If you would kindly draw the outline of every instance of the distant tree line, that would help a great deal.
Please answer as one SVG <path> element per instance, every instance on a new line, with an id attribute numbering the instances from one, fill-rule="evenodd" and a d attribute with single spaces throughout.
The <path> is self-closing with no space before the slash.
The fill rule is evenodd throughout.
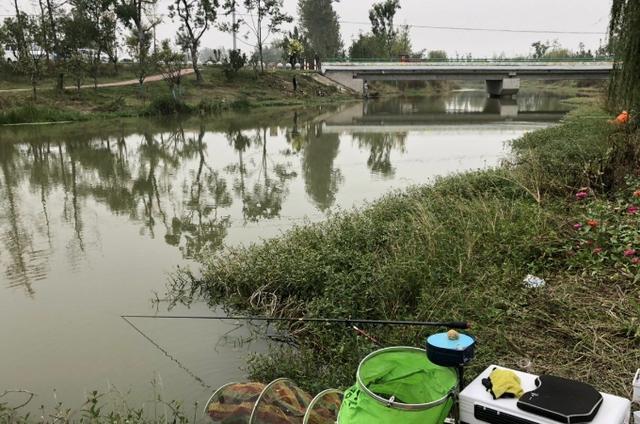
<path id="1" fill-rule="evenodd" d="M 100 64 L 111 63 L 117 74 L 122 51 L 126 51 L 130 57 L 129 61 L 141 88 L 149 75 L 154 71 L 173 76 L 172 88 L 180 85 L 176 69 L 191 65 L 199 83 L 203 80 L 200 61 L 203 36 L 213 28 L 236 33 L 243 44 L 252 50 L 249 58 L 240 52 L 206 49 L 206 60 L 227 64 L 230 75 L 250 61 L 257 70 L 264 71 L 266 52 L 274 46 L 280 51 L 280 58 L 293 64 L 303 62 L 312 67 L 318 65 L 322 59 L 342 55 L 343 48 L 337 14 L 333 8 L 333 0 L 299 0 L 298 7 L 300 19 L 296 27 L 277 41 L 270 38 L 282 33 L 285 25 L 294 19 L 283 10 L 283 0 L 172 0 L 167 10 L 169 18 L 177 24 L 177 32 L 174 40 L 156 40 L 155 31 L 159 22 L 158 0 L 37 0 L 36 10 L 28 13 L 20 7 L 17 0 L 12 1 L 13 16 L 0 23 L 0 58 L 12 63 L 16 70 L 30 79 L 35 98 L 38 84 L 44 74 L 56 75 L 56 88 L 64 90 L 66 79 L 71 79 L 78 88 L 88 76 L 97 88 Z M 237 20 L 230 19 L 239 10 L 243 11 Z"/>

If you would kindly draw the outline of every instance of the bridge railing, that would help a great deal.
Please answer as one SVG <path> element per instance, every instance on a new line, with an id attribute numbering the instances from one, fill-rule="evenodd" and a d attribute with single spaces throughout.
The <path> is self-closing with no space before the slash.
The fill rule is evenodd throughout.
<path id="1" fill-rule="evenodd" d="M 524 58 L 520 57 L 512 58 L 448 58 L 444 59 L 414 58 L 401 57 L 389 58 L 329 58 L 324 60 L 325 63 L 398 63 L 494 63 L 551 63 L 564 62 L 578 63 L 601 62 L 612 62 L 616 59 L 611 56 L 596 56 L 592 57 L 562 57 Z"/>

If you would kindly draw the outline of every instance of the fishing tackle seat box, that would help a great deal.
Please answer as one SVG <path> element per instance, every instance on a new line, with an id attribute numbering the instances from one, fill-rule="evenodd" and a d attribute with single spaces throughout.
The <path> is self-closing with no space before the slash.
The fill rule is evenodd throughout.
<path id="1" fill-rule="evenodd" d="M 470 383 L 459 395 L 460 420 L 462 424 L 556 424 L 560 422 L 571 424 L 578 422 L 587 422 L 593 424 L 628 424 L 630 418 L 631 402 L 623 398 L 607 394 L 601 392 L 602 402 L 594 417 L 589 421 L 572 421 L 568 417 L 567 421 L 560 421 L 526 411 L 517 406 L 518 399 L 512 398 L 504 398 L 495 400 L 482 384 L 482 379 L 488 378 L 494 368 L 507 369 L 495 365 L 491 365 Z M 529 392 L 537 389 L 536 382 L 539 376 L 513 370 L 519 376 L 523 390 Z"/>

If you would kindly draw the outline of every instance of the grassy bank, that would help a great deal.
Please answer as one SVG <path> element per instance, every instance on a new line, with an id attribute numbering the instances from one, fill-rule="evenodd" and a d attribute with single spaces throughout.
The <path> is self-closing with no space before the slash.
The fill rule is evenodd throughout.
<path id="1" fill-rule="evenodd" d="M 220 67 L 207 67 L 203 69 L 204 83 L 197 84 L 192 74 L 183 79 L 178 102 L 174 101 L 166 83 L 162 81 L 146 83 L 142 91 L 138 85 L 117 87 L 87 88 L 80 90 L 66 90 L 62 93 L 49 89 L 39 89 L 37 100 L 32 100 L 31 93 L 27 91 L 0 93 L 0 124 L 14 124 L 36 122 L 78 121 L 119 117 L 153 116 L 173 114 L 206 114 L 229 110 L 240 110 L 254 107 L 272 106 L 310 105 L 352 99 L 351 95 L 338 92 L 337 88 L 319 83 L 306 73 L 296 73 L 300 89 L 294 93 L 292 86 L 293 73 L 289 71 L 275 71 L 259 75 L 251 70 L 242 70 L 233 80 L 226 79 Z"/>
<path id="2" fill-rule="evenodd" d="M 208 260 L 198 278 L 186 273 L 177 274 L 168 294 L 177 302 L 189 303 L 204 298 L 211 306 L 221 304 L 234 311 L 281 316 L 353 317 L 374 319 L 469 320 L 475 324 L 472 333 L 479 338 L 479 350 L 469 376 L 492 363 L 581 379 L 609 392 L 626 395 L 640 357 L 640 288 L 636 248 L 640 248 L 635 205 L 640 203 L 638 188 L 638 135 L 607 124 L 607 115 L 596 106 L 583 106 L 569 115 L 561 125 L 531 133 L 513 142 L 514 156 L 499 169 L 468 173 L 440 179 L 434 184 L 394 193 L 359 210 L 337 214 L 324 223 L 301 226 L 276 239 L 245 248 L 233 249 Z M 295 348 L 281 347 L 251 360 L 252 377 L 265 381 L 286 375 L 313 391 L 352 384 L 358 361 L 376 346 L 344 326 L 298 323 L 285 329 L 293 335 Z M 372 327 L 364 330 L 385 345 L 422 345 L 427 332 L 410 328 Z M 544 288 L 528 289 L 522 282 L 529 273 L 546 279 Z"/>

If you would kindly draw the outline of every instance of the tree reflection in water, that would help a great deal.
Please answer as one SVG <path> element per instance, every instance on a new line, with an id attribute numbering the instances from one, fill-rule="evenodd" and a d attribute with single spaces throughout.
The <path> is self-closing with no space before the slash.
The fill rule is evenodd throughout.
<path id="1" fill-rule="evenodd" d="M 233 221 L 233 201 L 239 203 L 236 225 L 280 218 L 290 185 L 299 176 L 292 162 L 292 154 L 299 154 L 305 191 L 321 212 L 333 206 L 343 176 L 334 165 L 340 141 L 337 134 L 323 134 L 321 124 L 309 121 L 318 111 L 303 111 L 298 113 L 247 117 L 235 116 L 219 121 L 137 121 L 116 123 L 107 129 L 101 124 L 6 130 L 0 149 L 0 263 L 4 271 L 3 279 L 12 287 L 23 287 L 29 296 L 35 293 L 33 283 L 48 276 L 55 256 L 64 258 L 72 271 L 86 264 L 91 253 L 101 248 L 101 234 L 110 217 L 124 217 L 138 229 L 137 234 L 160 240 L 179 249 L 184 258 L 199 259 L 222 248 Z M 215 144 L 226 139 L 229 147 Z"/>
<path id="2" fill-rule="evenodd" d="M 387 178 L 393 177 L 396 172 L 391 162 L 391 153 L 394 149 L 402 153 L 405 151 L 406 133 L 353 133 L 353 138 L 357 141 L 360 148 L 369 148 L 370 153 L 367 162 L 368 167 L 373 173 L 381 175 Z"/>
<path id="3" fill-rule="evenodd" d="M 267 127 L 262 127 L 254 130 L 252 137 L 248 137 L 242 130 L 231 128 L 227 131 L 227 138 L 230 144 L 236 151 L 238 155 L 238 164 L 227 167 L 228 172 L 237 176 L 234 182 L 234 190 L 241 200 L 243 217 L 245 221 L 257 222 L 262 219 L 270 219 L 279 217 L 282 209 L 282 204 L 288 193 L 287 182 L 298 175 L 290 170 L 291 164 L 273 161 L 269 156 L 268 147 Z M 243 153 L 251 146 L 261 147 L 260 160 L 256 162 L 252 160 L 253 170 L 248 173 Z"/>
<path id="4" fill-rule="evenodd" d="M 302 162 L 302 166 L 305 182 L 305 190 L 320 210 L 324 212 L 333 206 L 335 202 L 338 190 L 344 179 L 340 170 L 334 167 L 334 162 L 338 154 L 340 141 L 338 134 L 326 134 L 322 132 L 322 126 L 319 124 L 310 124 L 305 127 L 306 144 L 304 146 Z"/>

